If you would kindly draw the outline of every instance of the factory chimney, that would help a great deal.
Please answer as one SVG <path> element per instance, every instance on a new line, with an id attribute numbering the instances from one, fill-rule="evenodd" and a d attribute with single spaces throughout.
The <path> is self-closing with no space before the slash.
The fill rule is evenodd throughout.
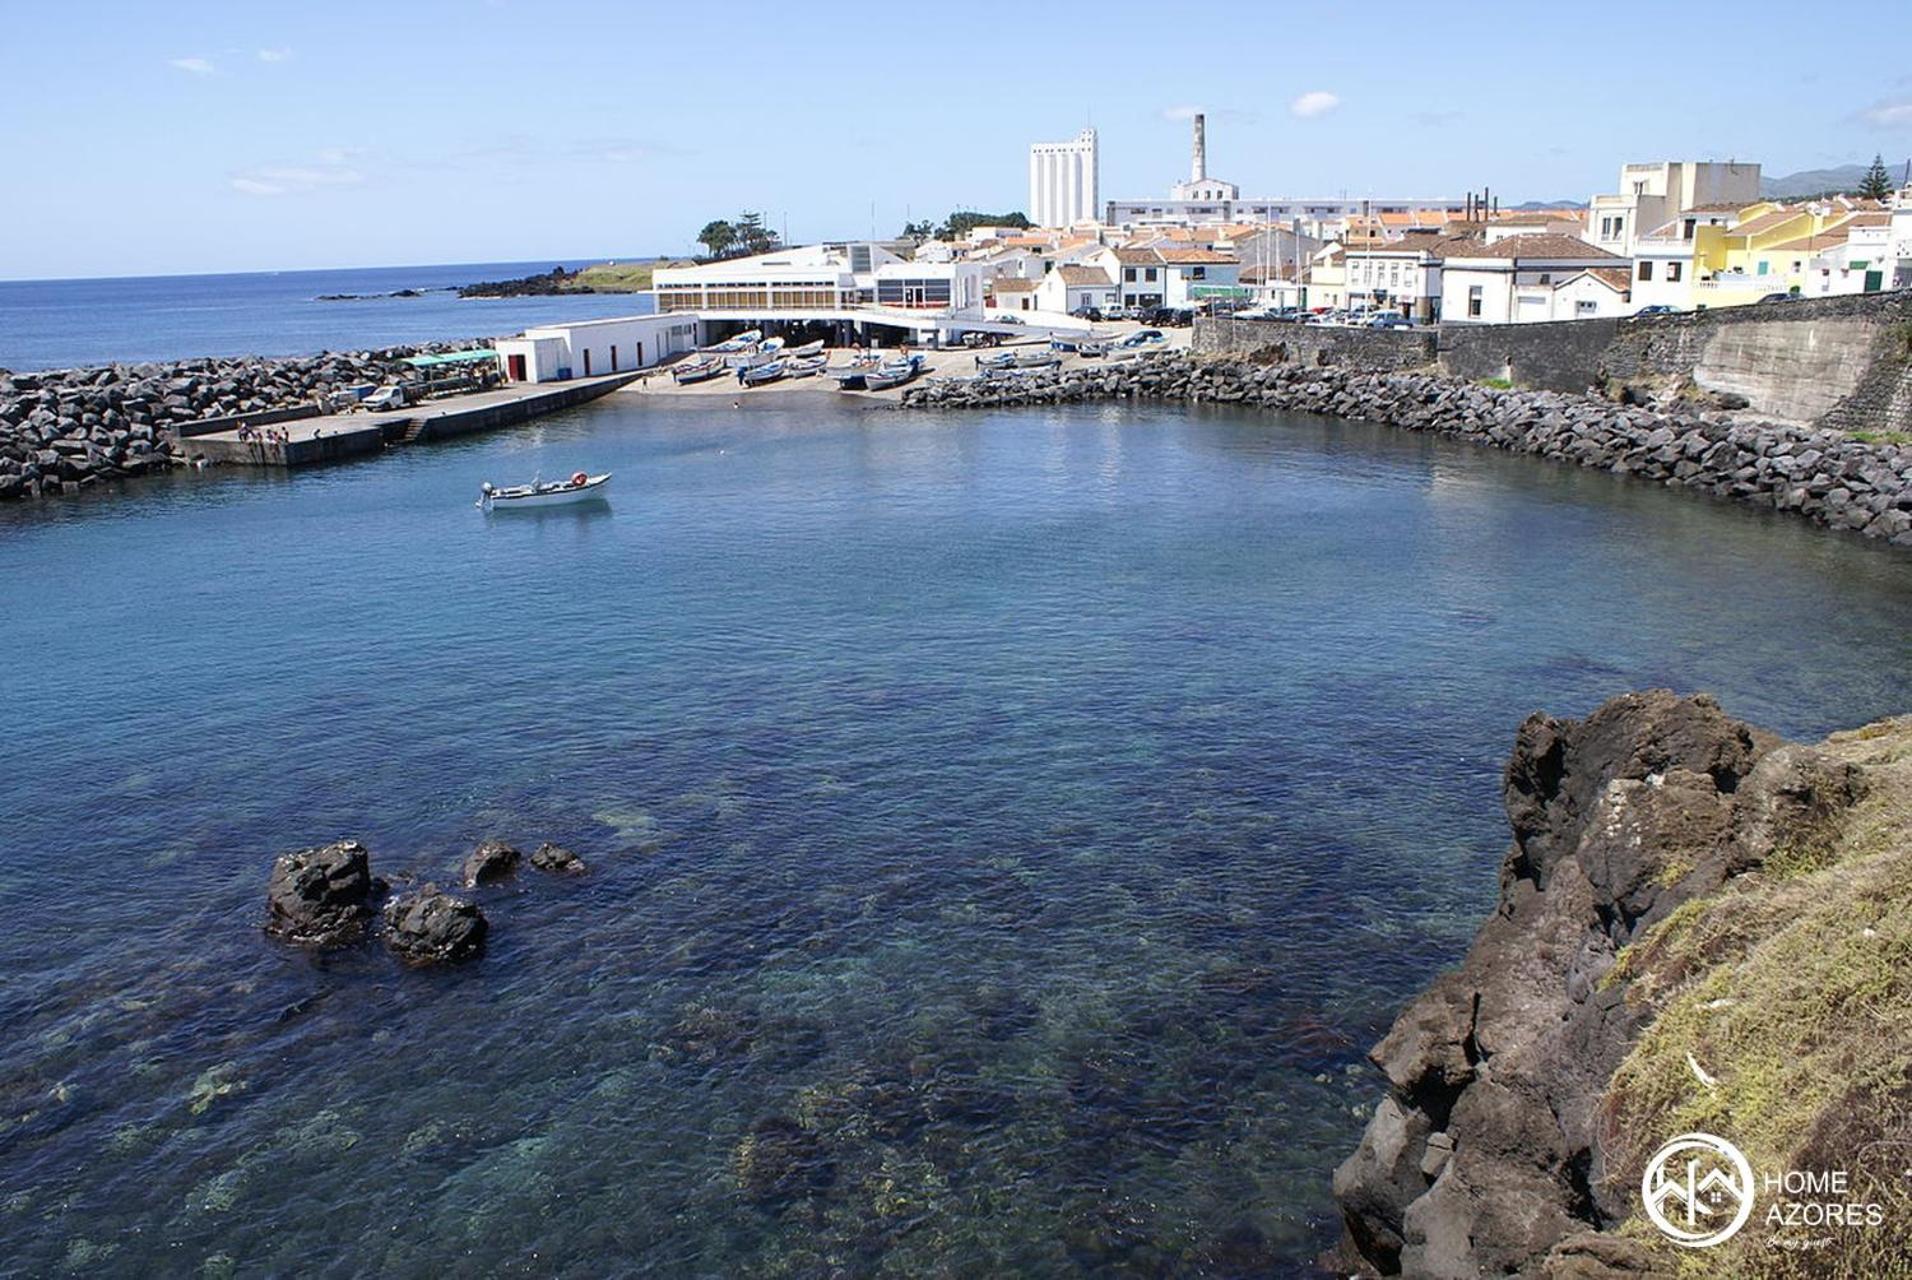
<path id="1" fill-rule="evenodd" d="M 1202 182 L 1206 176 L 1205 143 L 1205 115 L 1197 112 L 1193 117 L 1193 129 L 1191 175 L 1191 182 Z"/>

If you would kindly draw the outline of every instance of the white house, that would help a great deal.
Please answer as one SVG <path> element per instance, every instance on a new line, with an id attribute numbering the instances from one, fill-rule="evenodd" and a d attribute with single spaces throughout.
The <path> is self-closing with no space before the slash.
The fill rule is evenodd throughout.
<path id="1" fill-rule="evenodd" d="M 1628 267 L 1623 263 L 1617 266 L 1593 268 L 1574 273 L 1554 284 L 1521 286 L 1521 297 L 1529 290 L 1546 290 L 1548 295 L 1548 307 L 1554 320 L 1585 319 L 1606 316 L 1625 316 L 1637 309 L 1630 304 L 1630 282 Z"/>
<path id="2" fill-rule="evenodd" d="M 1429 233 L 1414 233 L 1389 241 L 1371 241 L 1345 246 L 1345 281 L 1348 304 L 1396 311 L 1427 323 L 1441 319 L 1442 268 L 1448 247 L 1476 242 Z"/>
<path id="3" fill-rule="evenodd" d="M 1568 236 L 1540 234 L 1512 237 L 1489 244 L 1481 242 L 1449 244 L 1442 265 L 1440 317 L 1445 322 L 1501 323 L 1555 320 L 1554 287 L 1578 273 L 1598 268 L 1626 268 L 1629 260 Z"/>
<path id="4" fill-rule="evenodd" d="M 1738 210 L 1696 207 L 1634 239 L 1630 305 L 1633 311 L 1652 305 L 1670 306 L 1678 310 L 1690 310 L 1694 304 L 1693 287 L 1699 265 L 1694 256 L 1697 229 L 1704 226 L 1732 227 L 1738 224 Z"/>
<path id="5" fill-rule="evenodd" d="M 495 344 L 503 374 L 511 382 L 545 382 L 631 371 L 654 365 L 664 358 L 696 348 L 700 325 L 695 317 L 661 314 L 592 320 L 530 328 L 517 337 L 499 339 Z"/>
<path id="6" fill-rule="evenodd" d="M 1207 249 L 1172 246 L 1155 246 L 1136 248 L 1118 248 L 1102 254 L 1102 265 L 1107 266 L 1116 280 L 1122 306 L 1186 308 L 1200 299 L 1194 290 L 1202 287 L 1239 288 L 1240 262 L 1234 255 Z"/>
<path id="7" fill-rule="evenodd" d="M 1017 276 L 1010 276 L 989 281 L 987 286 L 989 305 L 1001 310 L 1016 311 L 1031 311 L 1037 308 L 1036 298 L 1040 282 Z"/>
<path id="8" fill-rule="evenodd" d="M 1106 266 L 1083 264 L 1062 264 L 1051 270 L 1038 285 L 1034 295 L 1036 309 L 1048 312 L 1072 313 L 1085 308 L 1108 310 L 1119 306 L 1119 291 L 1114 276 Z"/>

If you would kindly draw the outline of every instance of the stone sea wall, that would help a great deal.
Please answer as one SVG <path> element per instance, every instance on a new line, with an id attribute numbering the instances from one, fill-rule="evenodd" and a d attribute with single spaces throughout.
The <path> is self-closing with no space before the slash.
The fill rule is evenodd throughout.
<path id="1" fill-rule="evenodd" d="M 1912 431 L 1912 291 L 1903 290 L 1625 319 L 1606 318 L 1529 324 L 1450 324 L 1405 331 L 1346 329 L 1230 319 L 1197 320 L 1193 348 L 1205 355 L 1243 355 L 1276 348 L 1287 361 L 1307 365 L 1334 364 L 1369 370 L 1424 368 L 1471 380 L 1506 379 L 1519 388 L 1582 392 L 1590 389 L 1658 396 L 1713 396 L 1779 420 L 1852 430 Z"/>
<path id="2" fill-rule="evenodd" d="M 179 440 L 216 418 L 220 427 L 285 420 L 346 386 L 410 375 L 403 358 L 425 352 L 464 349 L 475 343 L 438 344 L 292 358 L 218 358 L 21 373 L 0 372 L 0 500 L 72 492 L 105 480 L 137 475 L 183 462 Z"/>
<path id="3" fill-rule="evenodd" d="M 1078 363 L 1052 373 L 932 382 L 906 391 L 904 407 L 951 409 L 1115 399 L 1141 399 L 1242 404 L 1373 421 L 1600 469 L 1803 515 L 1817 523 L 1912 547 L 1912 447 L 1819 428 L 1745 421 L 1691 409 L 1632 406 L 1556 391 L 1502 390 L 1422 372 L 1373 372 L 1342 366 L 1193 358 L 1180 352 L 1111 364 Z"/>

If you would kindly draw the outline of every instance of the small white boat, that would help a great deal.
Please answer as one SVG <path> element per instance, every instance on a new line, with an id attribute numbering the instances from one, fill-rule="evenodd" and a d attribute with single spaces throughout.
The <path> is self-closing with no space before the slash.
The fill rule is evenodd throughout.
<path id="1" fill-rule="evenodd" d="M 727 340 L 701 349 L 706 352 L 721 353 L 729 353 L 752 349 L 762 338 L 762 331 L 753 329 L 737 335 Z"/>
<path id="2" fill-rule="evenodd" d="M 593 476 L 580 470 L 564 481 L 544 482 L 536 479 L 529 485 L 497 487 L 486 481 L 481 487 L 481 497 L 476 506 L 485 511 L 544 508 L 604 500 L 611 472 Z"/>
<path id="3" fill-rule="evenodd" d="M 825 345 L 820 338 L 796 347 L 786 349 L 783 354 L 788 358 L 804 359 L 817 356 L 822 353 Z"/>

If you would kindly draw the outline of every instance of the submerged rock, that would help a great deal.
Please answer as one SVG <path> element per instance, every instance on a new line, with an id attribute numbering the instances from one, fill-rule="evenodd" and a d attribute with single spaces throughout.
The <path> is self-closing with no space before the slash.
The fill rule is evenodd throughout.
<path id="1" fill-rule="evenodd" d="M 563 847 L 550 842 L 544 842 L 531 855 L 532 866 L 540 870 L 555 874 L 583 874 L 586 870 L 586 865 L 578 855 Z"/>
<path id="2" fill-rule="evenodd" d="M 836 1171 L 818 1136 L 787 1116 L 771 1116 L 755 1122 L 733 1151 L 733 1171 L 739 1189 L 751 1200 L 771 1204 L 787 1201 L 831 1185 Z"/>
<path id="3" fill-rule="evenodd" d="M 368 850 L 356 841 L 347 840 L 283 855 L 276 860 L 267 885 L 267 931 L 294 943 L 317 946 L 331 946 L 357 939 L 370 915 L 374 882 L 370 872 Z"/>
<path id="4" fill-rule="evenodd" d="M 501 840 L 487 839 L 480 843 L 463 864 L 462 875 L 465 887 L 470 888 L 504 879 L 515 873 L 523 856 L 517 848 Z"/>
<path id="5" fill-rule="evenodd" d="M 435 885 L 429 885 L 387 903 L 384 915 L 386 945 L 407 964 L 421 965 L 463 961 L 480 951 L 489 928 L 485 917 L 475 903 L 438 891 Z"/>

